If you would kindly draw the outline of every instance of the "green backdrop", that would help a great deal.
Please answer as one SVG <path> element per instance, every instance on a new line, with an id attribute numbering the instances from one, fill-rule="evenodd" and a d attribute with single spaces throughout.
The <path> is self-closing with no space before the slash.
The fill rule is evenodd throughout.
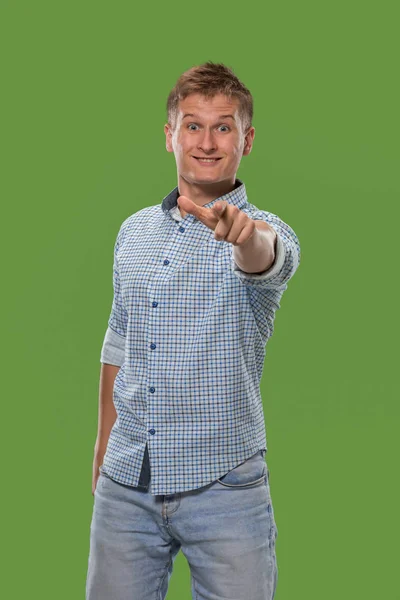
<path id="1" fill-rule="evenodd" d="M 273 504 L 279 533 L 276 547 L 279 573 L 276 600 L 400 599 L 397 571 L 399 526 L 398 442 L 399 432 L 397 278 L 398 272 L 399 160 L 398 16 L 395 2 L 338 1 L 195 3 L 153 3 L 37 0 L 0 3 L 2 176 L 1 181 L 3 282 L 2 303 L 2 535 L 4 552 L 1 590 L 7 600 L 29 598 L 56 600 L 84 598 L 93 498 L 91 494 L 92 458 L 96 432 L 101 347 L 112 302 L 112 252 L 121 221 L 143 207 L 156 204 L 178 183 L 174 156 L 165 150 L 166 99 L 178 76 L 189 67 L 210 60 L 229 65 L 254 95 L 256 137 L 251 155 L 243 158 L 238 175 L 245 181 L 250 203 L 280 216 L 295 229 L 301 243 L 302 261 L 281 301 L 267 353 L 262 383 Z M 182 553 L 178 554 L 167 600 L 190 599 L 190 573 Z"/>

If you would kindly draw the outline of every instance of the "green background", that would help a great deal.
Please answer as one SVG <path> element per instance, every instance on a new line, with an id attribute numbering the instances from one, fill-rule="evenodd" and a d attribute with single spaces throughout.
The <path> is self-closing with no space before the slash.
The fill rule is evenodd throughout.
<path id="1" fill-rule="evenodd" d="M 301 264 L 282 299 L 268 347 L 262 383 L 272 495 L 277 526 L 278 585 L 275 600 L 400 599 L 398 577 L 399 501 L 398 284 L 399 152 L 398 21 L 394 2 L 314 1 L 271 3 L 152 3 L 38 0 L 0 3 L 2 176 L 1 181 L 3 282 L 2 303 L 2 544 L 5 551 L 1 588 L 7 599 L 37 598 L 56 600 L 84 598 L 93 498 L 91 494 L 92 459 L 96 432 L 101 347 L 112 303 L 112 252 L 121 221 L 143 207 L 156 204 L 177 184 L 175 158 L 165 148 L 166 98 L 181 72 L 208 60 L 228 64 L 253 93 L 255 137 L 252 153 L 243 159 L 237 175 L 245 181 L 250 203 L 276 214 L 293 227 L 301 242 Z M 179 553 L 171 580 L 167 600 L 190 599 L 190 574 L 185 557 Z"/>

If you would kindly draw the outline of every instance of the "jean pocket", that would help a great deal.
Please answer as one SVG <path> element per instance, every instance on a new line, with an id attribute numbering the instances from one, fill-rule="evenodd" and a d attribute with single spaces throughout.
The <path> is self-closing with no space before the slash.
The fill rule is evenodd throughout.
<path id="1" fill-rule="evenodd" d="M 226 487 L 235 488 L 247 488 L 257 486 L 258 484 L 265 483 L 265 479 L 267 471 L 267 467 L 261 450 L 259 452 L 243 462 L 233 469 L 221 477 L 217 479 L 218 483 Z"/>
<path id="2" fill-rule="evenodd" d="M 105 472 L 102 465 L 99 468 L 99 473 L 98 482 L 105 483 L 103 482 L 111 479 L 109 475 Z"/>

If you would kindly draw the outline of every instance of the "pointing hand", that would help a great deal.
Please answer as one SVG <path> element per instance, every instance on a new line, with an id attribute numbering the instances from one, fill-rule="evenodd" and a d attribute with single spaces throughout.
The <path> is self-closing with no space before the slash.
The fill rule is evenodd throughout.
<path id="1" fill-rule="evenodd" d="M 219 241 L 223 240 L 237 246 L 242 246 L 252 237 L 256 229 L 255 221 L 249 217 L 235 205 L 230 204 L 226 201 L 219 201 L 215 203 L 213 207 L 205 207 L 199 206 L 187 197 L 182 195 L 178 197 L 178 204 L 185 212 L 193 215 L 205 225 L 213 231 L 215 239 Z"/>

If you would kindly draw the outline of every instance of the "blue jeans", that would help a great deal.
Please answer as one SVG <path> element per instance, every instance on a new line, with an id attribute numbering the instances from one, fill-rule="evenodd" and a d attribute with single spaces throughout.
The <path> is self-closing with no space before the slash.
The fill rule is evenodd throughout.
<path id="1" fill-rule="evenodd" d="M 277 533 L 269 486 L 269 472 L 264 458 L 265 450 L 260 451 L 213 483 L 198 489 L 170 495 L 151 495 L 148 491 L 118 483 L 101 471 L 95 492 L 93 514 L 90 529 L 90 547 L 86 588 L 86 600 L 165 600 L 175 558 L 181 549 L 188 562 L 191 575 L 191 592 L 193 600 L 273 600 L 278 576 L 275 548 Z"/>

